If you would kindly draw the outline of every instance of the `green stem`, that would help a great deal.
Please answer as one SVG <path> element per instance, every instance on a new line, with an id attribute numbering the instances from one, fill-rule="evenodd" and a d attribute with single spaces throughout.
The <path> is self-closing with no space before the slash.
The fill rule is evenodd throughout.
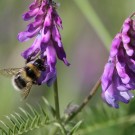
<path id="1" fill-rule="evenodd" d="M 93 96 L 97 91 L 101 83 L 101 82 L 100 78 L 96 83 L 92 89 L 91 91 L 90 89 L 90 93 L 88 95 L 84 100 L 77 110 L 76 112 L 75 112 L 70 116 L 66 119 L 65 123 L 67 123 L 75 117 L 87 104 Z"/>
<path id="2" fill-rule="evenodd" d="M 83 14 L 94 29 L 98 35 L 101 39 L 104 44 L 104 46 L 105 46 L 108 51 L 109 49 L 109 44 L 110 44 L 112 39 L 108 31 L 105 27 L 101 21 L 101 20 L 93 8 L 90 3 L 90 1 L 86 0 L 74 0 L 74 1 L 79 8 L 82 12 Z"/>
<path id="3" fill-rule="evenodd" d="M 56 118 L 59 122 L 60 118 L 60 114 L 59 103 L 59 99 L 58 90 L 57 77 L 54 84 L 54 96 L 55 104 L 56 114 Z"/>
<path id="4" fill-rule="evenodd" d="M 57 77 L 54 84 L 54 96 L 55 104 L 56 114 L 56 118 L 61 127 L 63 134 L 66 135 L 66 130 L 62 123 L 60 118 L 60 114 L 59 101 L 58 87 Z"/>

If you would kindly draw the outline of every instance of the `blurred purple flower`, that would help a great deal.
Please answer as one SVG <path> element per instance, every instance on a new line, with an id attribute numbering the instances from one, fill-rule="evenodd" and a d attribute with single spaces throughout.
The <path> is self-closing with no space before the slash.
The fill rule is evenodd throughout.
<path id="1" fill-rule="evenodd" d="M 119 107 L 119 103 L 120 101 L 126 103 L 127 103 L 134 97 L 130 90 L 134 90 L 135 88 L 135 22 L 132 18 L 133 14 L 132 16 L 126 19 L 121 30 L 121 32 L 116 35 L 112 42 L 112 44 L 109 58 L 108 62 L 105 66 L 103 74 L 101 79 L 102 89 L 102 97 L 105 101 L 106 103 L 115 108 L 117 108 Z"/>
<path id="2" fill-rule="evenodd" d="M 41 77 L 38 82 L 39 84 L 46 83 L 49 85 L 51 85 L 55 79 L 56 77 L 56 55 L 61 60 L 68 66 L 70 65 L 66 59 L 66 53 L 65 53 L 61 39 L 61 36 L 58 27 L 61 28 L 62 28 L 62 21 L 58 14 L 56 10 L 56 3 L 55 3 L 51 0 L 35 0 L 29 7 L 29 11 L 27 12 L 23 15 L 23 19 L 26 21 L 30 20 L 33 18 L 34 18 L 34 22 L 32 22 L 28 25 L 26 30 L 18 34 L 18 39 L 21 43 L 22 42 L 26 41 L 36 36 L 36 38 L 33 44 L 21 54 L 26 59 L 28 59 L 35 56 L 40 52 L 41 56 L 39 57 L 47 59 L 45 61 L 45 67 L 47 64 L 47 70 L 44 72 L 43 72 Z"/>

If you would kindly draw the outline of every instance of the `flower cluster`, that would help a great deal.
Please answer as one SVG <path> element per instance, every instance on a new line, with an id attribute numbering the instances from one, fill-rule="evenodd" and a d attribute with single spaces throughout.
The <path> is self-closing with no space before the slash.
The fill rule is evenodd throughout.
<path id="1" fill-rule="evenodd" d="M 42 59 L 46 59 L 44 65 L 46 66 L 47 64 L 47 68 L 45 72 L 43 72 L 41 77 L 38 81 L 39 84 L 46 83 L 49 85 L 55 80 L 56 76 L 56 56 L 61 60 L 68 66 L 69 64 L 67 60 L 66 59 L 66 55 L 62 44 L 61 37 L 60 33 L 58 28 L 62 28 L 62 21 L 58 14 L 56 10 L 57 5 L 51 0 L 35 0 L 29 7 L 29 11 L 27 12 L 23 15 L 23 19 L 26 21 L 31 20 L 33 17 L 34 19 L 35 20 L 28 25 L 26 30 L 18 34 L 18 39 L 21 43 L 22 42 L 26 41 L 36 36 L 36 38 L 33 44 L 26 50 L 22 53 L 22 55 L 26 60 L 39 54 Z"/>
<path id="2" fill-rule="evenodd" d="M 101 79 L 102 87 L 102 96 L 105 101 L 111 106 L 117 108 L 119 107 L 119 103 L 120 101 L 126 103 L 127 103 L 134 97 L 130 90 L 134 90 L 135 88 L 135 22 L 133 19 L 134 14 L 132 15 L 124 21 L 121 31 L 121 32 L 116 35 L 112 42 L 112 44 L 109 58 L 108 62 L 105 66 L 103 74 Z"/>

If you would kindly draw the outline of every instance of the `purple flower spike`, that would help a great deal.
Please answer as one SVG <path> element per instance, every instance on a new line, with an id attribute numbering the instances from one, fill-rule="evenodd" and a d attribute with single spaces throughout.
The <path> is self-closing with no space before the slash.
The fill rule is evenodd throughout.
<path id="1" fill-rule="evenodd" d="M 115 108 L 119 108 L 119 102 L 122 102 L 127 103 L 134 97 L 132 93 L 130 91 L 135 89 L 135 37 L 135 30 L 134 25 L 135 21 L 132 19 L 132 15 L 131 17 L 127 18 L 124 23 L 122 28 L 121 32 L 117 34 L 112 42 L 110 54 L 108 62 L 105 66 L 103 74 L 101 79 L 102 91 L 102 97 L 107 104 Z"/>
<path id="2" fill-rule="evenodd" d="M 65 53 L 61 39 L 61 34 L 60 36 L 59 28 L 62 28 L 62 21 L 56 10 L 56 5 L 53 1 L 49 0 L 36 0 L 30 5 L 29 9 L 30 10 L 23 15 L 23 19 L 26 21 L 30 20 L 34 17 L 34 21 L 30 23 L 25 31 L 19 33 L 18 35 L 18 39 L 21 43 L 22 42 L 26 41 L 36 36 L 34 43 L 27 49 L 21 54 L 26 60 L 34 57 L 38 55 L 36 54 L 40 54 L 39 57 L 44 60 L 44 65 L 46 69 L 46 70 L 42 72 L 40 77 L 38 80 L 37 84 L 40 84 L 38 85 L 45 83 L 49 86 L 53 83 L 56 78 L 56 67 L 57 57 L 61 60 L 68 66 L 70 65 L 66 58 L 66 53 Z"/>

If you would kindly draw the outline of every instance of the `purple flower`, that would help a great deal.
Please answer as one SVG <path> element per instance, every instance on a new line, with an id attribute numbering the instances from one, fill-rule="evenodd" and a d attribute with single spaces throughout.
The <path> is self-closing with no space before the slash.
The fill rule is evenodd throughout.
<path id="1" fill-rule="evenodd" d="M 26 21 L 30 20 L 34 17 L 34 21 L 30 23 L 25 31 L 19 33 L 18 35 L 18 39 L 21 43 L 22 42 L 26 41 L 36 36 L 34 43 L 27 49 L 22 53 L 22 55 L 25 59 L 29 59 L 29 57 L 33 57 L 40 53 L 40 57 L 43 59 L 45 59 L 45 63 L 44 63 L 47 67 L 46 71 L 42 72 L 42 74 L 38 81 L 38 84 L 46 83 L 49 85 L 51 85 L 55 79 L 56 77 L 56 57 L 57 57 L 61 60 L 68 66 L 70 65 L 66 59 L 66 53 L 65 53 L 61 39 L 61 36 L 58 28 L 62 28 L 62 21 L 58 14 L 56 10 L 56 4 L 51 0 L 34 0 L 36 1 L 32 3 L 29 8 L 29 11 L 27 12 L 23 15 L 23 19 Z"/>
<path id="2" fill-rule="evenodd" d="M 126 103 L 127 103 L 134 97 L 130 90 L 134 90 L 135 88 L 135 26 L 135 22 L 132 18 L 132 16 L 128 18 L 127 18 L 124 23 L 120 33 L 117 34 L 113 40 L 112 43 L 110 54 L 108 62 L 105 66 L 103 74 L 101 79 L 102 89 L 102 97 L 106 103 L 115 108 L 117 108 L 119 107 L 119 103 L 120 101 Z"/>

